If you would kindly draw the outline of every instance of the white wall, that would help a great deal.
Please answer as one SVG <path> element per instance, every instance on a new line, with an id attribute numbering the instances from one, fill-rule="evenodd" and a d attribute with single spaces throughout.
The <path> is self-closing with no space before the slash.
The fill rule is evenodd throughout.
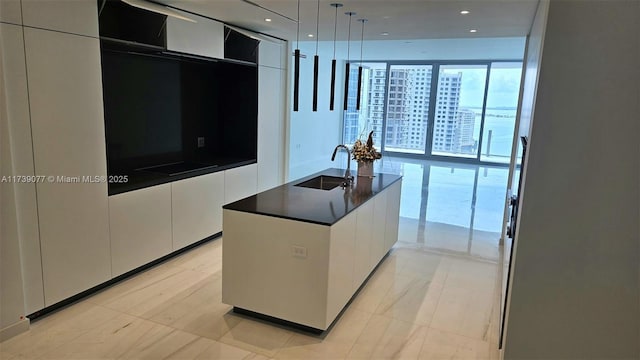
<path id="1" fill-rule="evenodd" d="M 21 4 L 20 0 L 2 0 L 0 3 L 0 22 L 3 22 L 13 24 L 22 24 L 22 19 Z"/>
<path id="2" fill-rule="evenodd" d="M 514 131 L 514 137 L 512 146 L 515 150 L 511 155 L 505 204 L 503 223 L 508 224 L 510 217 L 510 197 L 517 194 L 517 186 L 520 173 L 515 170 L 521 153 L 517 150 L 522 148 L 520 137 L 529 135 L 530 128 L 538 82 L 540 60 L 542 55 L 542 48 L 546 24 L 549 0 L 543 0 L 538 3 L 538 7 L 528 36 L 523 67 L 522 87 L 520 91 L 519 110 Z M 504 246 L 503 257 L 504 272 L 501 295 L 501 319 L 504 315 L 504 302 L 506 301 L 507 275 L 511 259 L 511 251 L 506 251 L 512 247 L 511 239 L 506 236 L 507 225 L 502 228 L 501 242 Z"/>
<path id="3" fill-rule="evenodd" d="M 520 112 L 517 137 L 524 136 L 528 136 L 530 132 L 531 123 L 534 113 L 534 106 L 536 95 L 540 62 L 542 55 L 542 48 L 546 25 L 547 14 L 549 1 L 540 1 L 538 9 L 535 19 L 530 32 L 527 55 L 525 63 L 525 71 Z"/>
<path id="4" fill-rule="evenodd" d="M 320 58 L 318 96 L 318 112 L 312 112 L 313 86 L 313 73 L 315 49 L 315 42 L 300 42 L 300 51 L 307 57 L 300 60 L 299 112 L 293 112 L 293 84 L 294 62 L 293 56 L 289 58 L 288 105 L 287 111 L 289 115 L 288 174 L 287 179 L 290 181 L 330 167 L 344 167 L 344 160 L 336 158 L 336 163 L 331 163 L 330 158 L 334 147 L 342 142 L 342 128 L 344 75 L 344 60 L 346 56 L 346 46 L 338 46 L 337 60 L 335 103 L 334 111 L 329 110 L 330 87 L 331 77 L 331 60 L 333 56 L 333 42 L 320 42 L 319 51 Z M 289 56 L 296 47 L 295 41 L 289 43 Z"/>
<path id="5" fill-rule="evenodd" d="M 300 62 L 300 79 L 299 112 L 293 112 L 293 75 L 294 69 L 292 53 L 296 46 L 296 41 L 290 42 L 288 92 L 289 100 L 287 111 L 289 115 L 288 181 L 331 167 L 345 167 L 346 156 L 341 154 L 332 164 L 330 157 L 334 147 L 342 141 L 342 128 L 344 81 L 344 63 L 347 57 L 347 42 L 339 41 L 336 45 L 337 71 L 336 78 L 335 111 L 329 111 L 331 60 L 333 56 L 333 41 L 319 41 L 320 66 L 319 79 L 318 112 L 312 112 L 313 66 L 313 57 L 315 53 L 315 41 L 300 41 L 300 49 L 307 57 Z M 363 60 L 452 60 L 523 59 L 525 37 L 517 38 L 440 39 L 365 41 L 363 48 Z M 360 60 L 360 41 L 352 41 L 350 45 L 350 60 Z"/>
<path id="6" fill-rule="evenodd" d="M 640 216 L 639 135 L 640 64 L 640 1 L 551 1 L 549 10 L 528 152 L 525 167 L 522 202 L 515 248 L 504 357 L 508 359 L 535 358 L 639 358 L 640 290 L 638 267 L 640 252 L 638 220 Z"/>

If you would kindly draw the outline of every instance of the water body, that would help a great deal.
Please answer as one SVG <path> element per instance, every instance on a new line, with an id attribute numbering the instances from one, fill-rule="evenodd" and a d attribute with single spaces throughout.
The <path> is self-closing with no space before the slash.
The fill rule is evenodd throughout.
<path id="1" fill-rule="evenodd" d="M 495 156 L 502 156 L 509 157 L 511 153 L 511 148 L 512 144 L 517 110 L 514 108 L 487 108 L 485 118 L 485 137 L 482 149 L 483 155 L 487 152 L 487 138 L 490 129 L 492 132 L 490 151 L 490 155 Z M 480 135 L 480 129 L 482 110 L 481 108 L 467 108 L 474 111 L 476 115 L 474 133 L 474 139 L 479 141 Z"/>

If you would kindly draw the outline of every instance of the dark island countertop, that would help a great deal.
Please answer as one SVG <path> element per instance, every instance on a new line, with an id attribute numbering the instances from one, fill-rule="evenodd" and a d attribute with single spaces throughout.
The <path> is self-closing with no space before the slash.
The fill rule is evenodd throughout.
<path id="1" fill-rule="evenodd" d="M 388 187 L 397 181 L 401 180 L 402 176 L 383 173 L 375 173 L 373 178 L 355 176 L 353 185 L 344 189 L 339 186 L 331 190 L 323 190 L 294 186 L 320 175 L 324 175 L 340 177 L 344 175 L 345 169 L 330 168 L 308 176 L 223 206 L 223 209 L 232 210 L 282 218 L 324 225 L 332 225 Z M 353 176 L 357 173 L 352 171 Z"/>

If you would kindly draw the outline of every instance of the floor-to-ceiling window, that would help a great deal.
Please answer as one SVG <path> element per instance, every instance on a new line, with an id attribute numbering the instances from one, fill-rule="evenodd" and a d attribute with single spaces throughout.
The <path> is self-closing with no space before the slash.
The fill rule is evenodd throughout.
<path id="1" fill-rule="evenodd" d="M 344 143 L 351 144 L 358 138 L 363 139 L 370 131 L 374 131 L 374 142 L 385 152 L 400 156 L 408 156 L 471 162 L 509 163 L 517 110 L 522 63 L 518 61 L 461 61 L 411 62 L 389 61 L 364 63 L 361 107 L 360 111 L 356 110 L 355 97 L 357 90 L 357 63 L 354 63 L 349 85 L 349 109 L 345 111 L 343 139 Z"/>
<path id="2" fill-rule="evenodd" d="M 519 92 L 522 67 L 522 62 L 493 62 L 491 66 L 487 95 L 486 109 L 484 117 L 484 135 L 482 141 L 482 151 L 479 158 L 483 161 L 502 163 L 509 163 L 511 155 Z"/>
<path id="3" fill-rule="evenodd" d="M 488 69 L 488 65 L 440 65 L 439 70 L 437 88 L 435 112 L 435 122 L 431 144 L 431 154 L 435 155 L 477 159 L 485 95 L 486 81 Z"/>

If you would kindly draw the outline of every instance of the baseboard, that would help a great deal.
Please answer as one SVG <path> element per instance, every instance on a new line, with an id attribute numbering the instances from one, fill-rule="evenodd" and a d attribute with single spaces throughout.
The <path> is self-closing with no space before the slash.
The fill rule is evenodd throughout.
<path id="1" fill-rule="evenodd" d="M 26 317 L 21 320 L 2 329 L 0 329 L 0 343 L 8 339 L 20 334 L 29 330 L 30 324 L 30 320 Z"/>

